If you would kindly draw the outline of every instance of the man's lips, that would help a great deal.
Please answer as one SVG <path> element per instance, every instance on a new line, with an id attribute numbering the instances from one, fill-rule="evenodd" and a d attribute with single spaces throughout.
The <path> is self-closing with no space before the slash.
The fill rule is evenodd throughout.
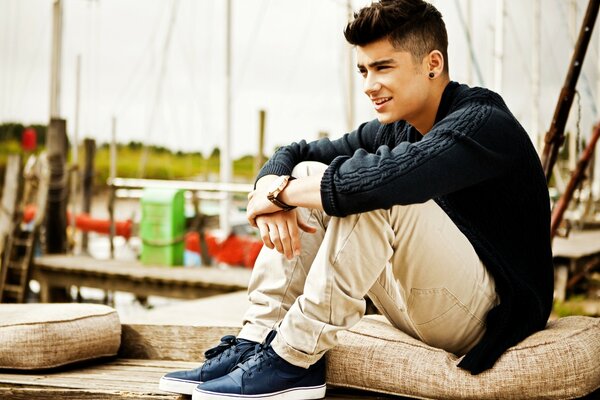
<path id="1" fill-rule="evenodd" d="M 373 104 L 374 104 L 375 110 L 380 110 L 385 104 L 391 100 L 392 100 L 392 97 L 379 97 L 381 98 L 377 98 L 371 99 Z"/>

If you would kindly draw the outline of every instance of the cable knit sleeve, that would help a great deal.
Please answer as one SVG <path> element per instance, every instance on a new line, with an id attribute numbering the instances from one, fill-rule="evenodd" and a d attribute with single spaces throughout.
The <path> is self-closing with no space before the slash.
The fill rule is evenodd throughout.
<path id="1" fill-rule="evenodd" d="M 363 149 L 356 150 L 353 155 L 340 155 L 331 161 L 321 182 L 321 197 L 325 212 L 334 217 L 380 209 L 387 209 L 394 205 L 420 203 L 461 189 L 498 176 L 514 165 L 524 140 L 529 140 L 525 132 L 500 99 L 492 96 L 491 91 L 486 94 L 463 100 L 420 141 L 413 143 L 404 141 L 393 147 L 382 145 L 373 152 Z"/>
<path id="2" fill-rule="evenodd" d="M 381 136 L 382 125 L 376 120 L 361 124 L 358 129 L 345 135 L 339 139 L 331 141 L 327 138 L 311 142 L 302 141 L 279 148 L 276 152 L 262 168 L 257 176 L 256 181 L 266 175 L 290 175 L 294 167 L 301 162 L 306 161 L 316 161 L 326 164 L 330 164 L 336 157 L 343 156 L 351 156 L 357 149 L 362 148 L 373 152 L 377 147 Z"/>

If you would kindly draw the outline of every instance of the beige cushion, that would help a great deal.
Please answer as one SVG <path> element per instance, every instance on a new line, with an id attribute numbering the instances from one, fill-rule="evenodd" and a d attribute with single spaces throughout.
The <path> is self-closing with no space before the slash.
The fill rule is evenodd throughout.
<path id="1" fill-rule="evenodd" d="M 549 323 L 546 329 L 531 336 L 516 346 L 507 350 L 493 368 L 476 376 L 456 366 L 461 358 L 445 351 L 428 346 L 394 328 L 384 320 L 377 317 L 367 317 L 350 331 L 339 333 L 340 345 L 328 353 L 327 383 L 336 386 L 355 388 L 419 398 L 434 399 L 532 399 L 536 398 L 559 399 L 581 397 L 600 388 L 600 318 L 578 317 L 564 317 Z"/>
<path id="2" fill-rule="evenodd" d="M 114 309 L 104 305 L 68 303 L 70 304 L 0 304 L 0 368 L 19 369 L 26 370 L 52 368 L 75 362 L 116 354 L 120 345 L 121 327 L 118 315 Z"/>

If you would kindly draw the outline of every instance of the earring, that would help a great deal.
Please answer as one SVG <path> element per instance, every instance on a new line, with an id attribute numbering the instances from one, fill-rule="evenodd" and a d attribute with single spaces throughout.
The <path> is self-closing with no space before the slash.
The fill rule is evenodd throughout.
<path id="1" fill-rule="evenodd" d="M 429 74 L 429 78 L 434 78 L 435 76 L 434 72 L 430 72 Z"/>

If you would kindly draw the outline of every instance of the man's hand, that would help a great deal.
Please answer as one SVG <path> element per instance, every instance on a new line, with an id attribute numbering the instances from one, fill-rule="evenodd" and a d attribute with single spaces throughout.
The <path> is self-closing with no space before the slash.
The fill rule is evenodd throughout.
<path id="1" fill-rule="evenodd" d="M 258 188 L 248 194 L 248 201 L 246 213 L 247 218 L 251 226 L 257 227 L 256 218 L 261 215 L 275 213 L 281 211 L 281 209 L 269 200 L 267 196 L 268 194 L 266 189 L 262 188 Z"/>
<path id="2" fill-rule="evenodd" d="M 299 231 L 300 229 L 308 233 L 312 233 L 316 232 L 316 228 L 305 223 L 304 221 L 300 220 L 296 210 L 280 211 L 269 214 L 263 214 L 259 215 L 255 218 L 255 222 L 260 232 L 261 238 L 266 247 L 271 249 L 275 248 L 280 253 L 284 255 L 289 259 L 300 255 L 301 245 L 299 237 Z"/>

